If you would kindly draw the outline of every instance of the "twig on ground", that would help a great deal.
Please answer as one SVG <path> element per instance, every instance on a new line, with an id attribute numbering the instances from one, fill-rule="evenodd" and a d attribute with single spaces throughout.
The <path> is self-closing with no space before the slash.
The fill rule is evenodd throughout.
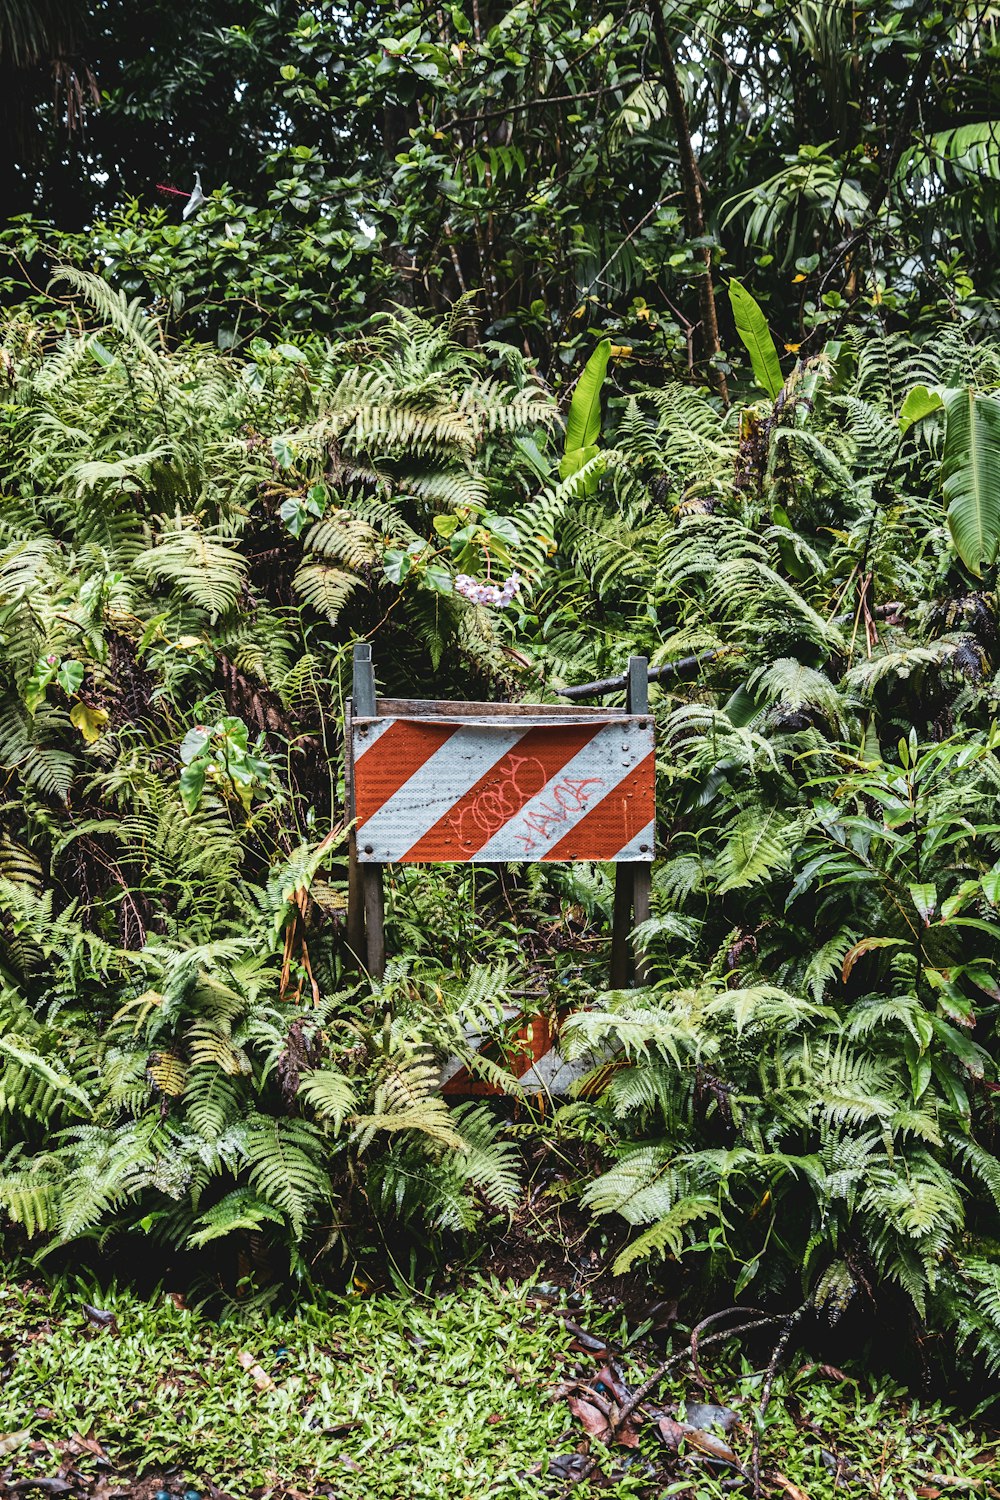
<path id="1" fill-rule="evenodd" d="M 781 1320 L 785 1324 L 769 1360 L 760 1403 L 755 1413 L 752 1434 L 752 1456 L 751 1463 L 754 1500 L 760 1500 L 761 1486 L 761 1465 L 760 1440 L 762 1421 L 770 1401 L 774 1383 L 779 1367 L 795 1326 L 803 1315 L 812 1304 L 811 1300 L 804 1303 L 796 1310 Z"/>
<path id="2" fill-rule="evenodd" d="M 703 1330 L 722 1319 L 737 1314 L 746 1314 L 762 1318 L 766 1317 L 759 1309 L 751 1307 L 747 1308 L 730 1307 L 710 1315 L 696 1324 L 691 1333 L 690 1342 L 690 1354 L 696 1378 L 703 1389 L 707 1389 L 707 1384 L 702 1373 L 698 1360 L 699 1339 Z"/>
<path id="3" fill-rule="evenodd" d="M 613 1442 L 618 1432 L 666 1374 L 692 1356 L 692 1346 L 688 1345 L 670 1356 L 634 1391 L 630 1398 L 620 1409 L 616 1420 L 611 1426 L 609 1444 Z M 734 1312 L 744 1312 L 749 1310 L 731 1308 L 702 1321 L 691 1334 L 696 1347 L 704 1348 L 744 1333 L 773 1324 L 781 1319 L 761 1314 L 750 1321 L 712 1335 L 698 1343 L 696 1337 L 699 1331 L 709 1323 Z M 562 1492 L 567 1495 L 574 1486 L 590 1476 L 598 1466 L 598 1456 L 591 1456 Z"/>

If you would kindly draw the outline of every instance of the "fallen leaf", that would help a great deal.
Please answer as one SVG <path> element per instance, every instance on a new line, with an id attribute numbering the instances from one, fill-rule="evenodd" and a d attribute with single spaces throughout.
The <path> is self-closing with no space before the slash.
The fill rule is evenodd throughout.
<path id="1" fill-rule="evenodd" d="M 797 1375 L 802 1376 L 817 1371 L 829 1378 L 841 1381 L 846 1381 L 850 1379 L 848 1375 L 837 1367 L 823 1363 L 807 1363 L 797 1371 Z"/>
<path id="2" fill-rule="evenodd" d="M 36 1488 L 46 1494 L 59 1495 L 70 1492 L 74 1487 L 70 1482 L 56 1476 L 27 1478 L 8 1485 L 8 1492 L 13 1493 L 25 1493 Z"/>
<path id="3" fill-rule="evenodd" d="M 603 1385 L 619 1403 L 623 1403 L 629 1399 L 629 1392 L 621 1380 L 610 1366 L 605 1365 L 597 1373 L 592 1382 L 594 1386 Z"/>
<path id="4" fill-rule="evenodd" d="M 91 1435 L 83 1436 L 74 1432 L 65 1445 L 63 1450 L 74 1455 L 84 1452 L 89 1453 L 102 1460 L 108 1461 L 108 1456 L 98 1440 Z"/>
<path id="5" fill-rule="evenodd" d="M 919 1487 L 914 1491 L 919 1500 L 938 1500 L 943 1493 L 942 1489 L 924 1485 Z"/>
<path id="6" fill-rule="evenodd" d="M 668 1447 L 676 1451 L 683 1442 L 688 1449 L 693 1449 L 718 1462 L 722 1462 L 742 1473 L 742 1467 L 732 1449 L 720 1438 L 686 1423 L 678 1422 L 666 1415 L 657 1419 L 657 1424 L 661 1437 Z"/>
<path id="7" fill-rule="evenodd" d="M 835 1484 L 839 1484 L 842 1480 L 846 1482 L 852 1482 L 858 1478 L 856 1471 L 843 1459 L 838 1455 L 826 1449 L 821 1449 L 821 1461 L 828 1471 L 833 1472 Z"/>
<path id="8" fill-rule="evenodd" d="M 0 1458 L 14 1452 L 30 1440 L 31 1435 L 29 1430 L 19 1430 L 0 1437 Z"/>
<path id="9" fill-rule="evenodd" d="M 739 1421 L 737 1412 L 728 1407 L 707 1403 L 685 1402 L 685 1420 L 688 1425 L 702 1431 L 711 1431 L 717 1428 L 725 1435 L 729 1434 Z"/>
<path id="10" fill-rule="evenodd" d="M 596 1357 L 607 1358 L 612 1351 L 606 1340 L 591 1334 L 567 1318 L 564 1325 L 573 1336 L 573 1347 L 580 1351 L 591 1354 Z"/>
<path id="11" fill-rule="evenodd" d="M 548 1471 L 550 1475 L 567 1478 L 575 1478 L 586 1465 L 588 1461 L 585 1455 L 578 1453 L 554 1455 L 548 1462 Z M 539 1465 L 529 1472 L 536 1473 L 540 1472 L 543 1466 Z"/>
<path id="12" fill-rule="evenodd" d="M 605 1414 L 592 1402 L 581 1397 L 571 1396 L 568 1400 L 569 1409 L 582 1423 L 589 1435 L 606 1442 L 611 1436 L 611 1428 Z"/>
<path id="13" fill-rule="evenodd" d="M 934 1472 L 929 1474 L 924 1473 L 919 1476 L 927 1481 L 929 1486 L 939 1486 L 945 1490 L 968 1492 L 986 1490 L 986 1479 L 971 1479 L 960 1476 Z"/>
<path id="14" fill-rule="evenodd" d="M 670 1327 L 677 1320 L 679 1308 L 677 1299 L 655 1301 L 645 1310 L 644 1319 L 649 1321 L 651 1327 L 655 1330 L 662 1330 Z"/>
<path id="15" fill-rule="evenodd" d="M 684 1435 L 685 1446 L 693 1448 L 711 1458 L 724 1463 L 742 1472 L 742 1468 L 735 1454 L 726 1442 L 710 1433 L 694 1428 L 689 1428 Z"/>
<path id="16" fill-rule="evenodd" d="M 118 1329 L 115 1314 L 111 1311 L 103 1310 L 86 1303 L 82 1303 L 81 1308 L 88 1322 L 100 1328 L 107 1328 L 117 1335 Z"/>
<path id="17" fill-rule="evenodd" d="M 251 1374 L 255 1384 L 259 1390 L 264 1391 L 275 1389 L 275 1382 L 249 1352 L 240 1352 L 237 1356 L 238 1361 L 245 1371 Z"/>
<path id="18" fill-rule="evenodd" d="M 686 1425 L 678 1422 L 668 1416 L 663 1416 L 657 1419 L 657 1426 L 664 1443 L 676 1452 L 687 1431 Z"/>
<path id="19" fill-rule="evenodd" d="M 771 1477 L 775 1483 L 779 1485 L 787 1500 L 809 1500 L 809 1496 L 803 1490 L 788 1479 L 778 1471 L 774 1471 Z"/>

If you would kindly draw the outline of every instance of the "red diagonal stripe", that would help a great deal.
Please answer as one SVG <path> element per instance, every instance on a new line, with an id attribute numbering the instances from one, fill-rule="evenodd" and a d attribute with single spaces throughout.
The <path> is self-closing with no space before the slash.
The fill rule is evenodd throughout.
<path id="1" fill-rule="evenodd" d="M 544 861 L 599 860 L 612 859 L 627 842 L 653 819 L 655 810 L 655 755 L 651 753 L 637 765 L 605 796 L 584 814 L 571 830 L 542 856 Z"/>
<path id="2" fill-rule="evenodd" d="M 411 720 L 397 719 L 381 734 L 368 751 L 362 751 L 354 763 L 354 785 L 355 815 L 359 827 L 369 820 L 452 735 L 457 727 L 437 724 L 419 724 Z"/>
<path id="3" fill-rule="evenodd" d="M 600 731 L 601 725 L 536 727 L 526 731 L 515 747 L 504 756 L 406 852 L 405 861 L 467 861 L 537 793 Z"/>
<path id="4" fill-rule="evenodd" d="M 555 1037 L 548 1018 L 539 1014 L 529 1018 L 518 1029 L 511 1043 L 497 1056 L 497 1046 L 491 1042 L 478 1049 L 483 1055 L 501 1062 L 516 1079 L 521 1077 L 540 1062 L 542 1058 L 555 1044 Z M 463 1066 L 441 1086 L 441 1094 L 481 1095 L 494 1095 L 501 1092 L 496 1085 L 479 1077 Z"/>

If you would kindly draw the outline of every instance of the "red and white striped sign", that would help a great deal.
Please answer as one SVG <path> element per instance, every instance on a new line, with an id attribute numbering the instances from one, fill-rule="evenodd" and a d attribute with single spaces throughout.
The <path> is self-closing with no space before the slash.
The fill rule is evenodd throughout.
<path id="1" fill-rule="evenodd" d="M 570 1062 L 564 1059 L 558 1048 L 558 1031 L 550 1017 L 543 1014 L 529 1015 L 511 1006 L 504 1006 L 503 1017 L 508 1026 L 518 1023 L 505 1045 L 470 1028 L 466 1030 L 466 1043 L 473 1051 L 483 1053 L 502 1065 L 519 1082 L 524 1093 L 555 1098 L 566 1096 L 588 1074 L 594 1074 L 586 1094 L 596 1093 L 608 1081 L 614 1060 L 589 1053 Z M 442 1094 L 464 1096 L 494 1096 L 501 1092 L 497 1085 L 453 1056 L 443 1066 L 440 1077 Z M 595 1072 L 599 1062 L 605 1064 L 600 1073 Z"/>
<path id="2" fill-rule="evenodd" d="M 404 713 L 397 699 L 385 716 L 352 720 L 353 789 L 358 859 L 363 862 L 648 861 L 653 859 L 655 781 L 652 719 L 609 711 L 585 711 L 570 715 L 542 706 L 515 715 L 479 704 L 460 714 Z"/>

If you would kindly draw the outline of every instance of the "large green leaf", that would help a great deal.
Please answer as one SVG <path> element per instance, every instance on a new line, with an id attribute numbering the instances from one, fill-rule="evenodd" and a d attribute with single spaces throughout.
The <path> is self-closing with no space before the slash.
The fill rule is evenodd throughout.
<path id="1" fill-rule="evenodd" d="M 755 380 L 775 400 L 784 384 L 777 350 L 763 314 L 755 299 L 735 277 L 729 281 L 729 293 L 737 333 L 749 353 Z"/>
<path id="2" fill-rule="evenodd" d="M 909 428 L 944 405 L 940 391 L 919 383 L 909 391 L 901 406 L 898 423 L 901 433 L 907 432 Z"/>
<path id="3" fill-rule="evenodd" d="M 946 431 L 941 473 L 949 529 L 957 552 L 970 571 L 978 577 L 984 569 L 995 563 L 1000 542 L 1000 401 L 965 388 L 945 391 Z"/>
<path id="4" fill-rule="evenodd" d="M 601 392 L 612 347 L 610 339 L 603 339 L 588 359 L 573 395 L 567 420 L 565 448 L 564 452 L 567 457 L 578 450 L 595 445 L 599 440 L 601 428 Z"/>

